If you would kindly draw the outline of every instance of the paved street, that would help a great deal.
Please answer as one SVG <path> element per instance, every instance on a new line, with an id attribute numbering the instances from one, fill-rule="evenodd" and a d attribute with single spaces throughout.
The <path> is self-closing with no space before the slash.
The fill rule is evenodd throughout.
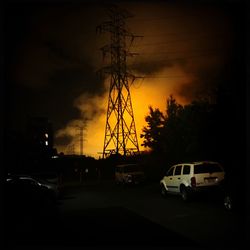
<path id="1" fill-rule="evenodd" d="M 170 196 L 163 198 L 159 193 L 158 187 L 156 184 L 137 187 L 118 187 L 111 183 L 106 185 L 83 187 L 78 190 L 74 190 L 75 197 L 67 202 L 63 208 L 64 213 L 90 208 L 97 208 L 120 207 L 127 209 L 153 222 L 158 224 L 171 231 L 176 232 L 202 245 L 206 244 L 211 245 L 215 245 L 234 244 L 241 229 L 242 221 L 236 216 L 225 211 L 220 201 L 212 198 L 202 198 L 186 203 L 182 201 L 181 197 L 177 196 Z"/>
<path id="2" fill-rule="evenodd" d="M 243 223 L 237 216 L 227 212 L 219 201 L 210 197 L 206 199 L 202 198 L 186 203 L 178 196 L 169 196 L 164 198 L 160 195 L 157 184 L 148 184 L 135 187 L 117 186 L 111 182 L 105 182 L 97 183 L 86 183 L 80 186 L 69 187 L 65 189 L 64 198 L 56 205 L 36 215 L 28 216 L 15 227 L 16 237 L 16 242 L 10 243 L 16 245 L 26 245 L 30 246 L 34 245 L 51 246 L 125 246 L 148 246 L 169 247 L 173 246 L 186 247 L 213 247 L 237 246 L 243 241 L 242 228 Z"/>

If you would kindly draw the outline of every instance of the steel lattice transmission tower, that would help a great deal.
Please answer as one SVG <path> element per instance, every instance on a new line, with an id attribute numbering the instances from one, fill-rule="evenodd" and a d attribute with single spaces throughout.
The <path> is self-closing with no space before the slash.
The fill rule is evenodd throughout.
<path id="1" fill-rule="evenodd" d="M 85 127 L 84 125 L 78 125 L 74 127 L 78 130 L 79 130 L 79 134 L 76 135 L 79 136 L 80 151 L 79 154 L 80 155 L 82 156 L 83 154 L 83 140 L 84 142 L 83 135 L 83 131 Z"/>
<path id="2" fill-rule="evenodd" d="M 134 117 L 131 97 L 129 80 L 134 81 L 136 77 L 127 71 L 127 56 L 132 56 L 137 53 L 130 53 L 125 45 L 129 38 L 131 45 L 135 37 L 139 37 L 132 34 L 126 29 L 125 20 L 133 16 L 125 10 L 119 8 L 114 5 L 108 8 L 108 12 L 110 20 L 101 24 L 101 25 L 97 27 L 97 31 L 101 33 L 105 32 L 109 32 L 111 37 L 111 43 L 101 48 L 104 56 L 108 53 L 110 54 L 111 62 L 110 66 L 102 68 L 102 72 L 109 74 L 110 78 L 110 84 L 106 123 L 104 143 L 103 154 L 103 158 L 112 154 L 120 154 L 124 156 L 139 153 L 139 148 Z"/>

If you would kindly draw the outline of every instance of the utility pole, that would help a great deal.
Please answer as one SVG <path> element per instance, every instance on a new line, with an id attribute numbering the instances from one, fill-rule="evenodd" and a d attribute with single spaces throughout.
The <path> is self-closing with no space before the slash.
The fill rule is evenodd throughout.
<path id="1" fill-rule="evenodd" d="M 127 56 L 133 56 L 137 54 L 129 52 L 126 45 L 128 39 L 129 37 L 131 46 L 136 37 L 140 37 L 134 35 L 127 30 L 125 23 L 126 19 L 133 16 L 129 12 L 114 5 L 111 5 L 108 9 L 109 21 L 103 23 L 97 27 L 97 32 L 103 33 L 106 32 L 110 33 L 111 43 L 101 48 L 103 55 L 109 54 L 111 62 L 110 66 L 102 68 L 101 72 L 108 74 L 110 77 L 110 84 L 106 122 L 104 144 L 102 156 L 104 158 L 112 154 L 120 154 L 124 156 L 139 153 L 139 148 L 133 111 L 130 90 L 129 79 L 133 81 L 138 77 L 136 77 L 127 71 Z"/>

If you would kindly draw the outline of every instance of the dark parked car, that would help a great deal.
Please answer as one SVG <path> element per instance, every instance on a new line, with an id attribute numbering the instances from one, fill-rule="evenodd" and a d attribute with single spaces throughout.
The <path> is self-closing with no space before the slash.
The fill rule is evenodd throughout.
<path id="1" fill-rule="evenodd" d="M 33 214 L 37 212 L 46 202 L 48 200 L 47 197 L 46 191 L 42 188 L 30 182 L 17 179 L 13 179 L 10 181 L 5 181 L 4 186 L 4 209 L 8 218 L 10 217 L 13 218 L 19 217 L 24 215 Z"/>
<path id="2" fill-rule="evenodd" d="M 17 184 L 30 185 L 32 188 L 33 189 L 36 187 L 40 187 L 40 188 L 39 192 L 43 192 L 44 193 L 48 196 L 54 199 L 57 199 L 59 196 L 59 189 L 57 184 L 55 183 L 50 182 L 46 180 L 40 179 L 39 178 L 27 175 L 13 175 L 15 176 L 10 176 L 5 180 L 8 182 L 13 184 Z"/>
<path id="3" fill-rule="evenodd" d="M 54 192 L 47 187 L 36 180 L 29 176 L 8 176 L 4 184 L 4 207 L 6 214 L 8 218 L 12 218 L 29 215 L 33 215 L 39 213 L 48 209 L 56 204 L 56 198 Z"/>
<path id="4" fill-rule="evenodd" d="M 115 168 L 115 182 L 118 184 L 139 184 L 145 182 L 146 176 L 145 178 L 145 173 L 143 168 L 142 165 L 136 164 L 120 164 L 122 165 L 117 165 Z"/>

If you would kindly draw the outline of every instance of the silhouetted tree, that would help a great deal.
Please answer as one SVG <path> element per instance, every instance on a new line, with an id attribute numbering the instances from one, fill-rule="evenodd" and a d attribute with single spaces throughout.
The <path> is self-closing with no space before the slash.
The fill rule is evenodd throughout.
<path id="1" fill-rule="evenodd" d="M 211 104 L 207 99 L 193 101 L 193 102 L 184 106 L 178 104 L 171 94 L 167 101 L 167 107 L 165 116 L 158 108 L 154 110 L 150 106 L 150 111 L 146 119 L 148 126 L 143 128 L 143 132 L 140 136 L 145 139 L 143 145 L 151 148 L 153 152 L 164 158 L 167 163 L 171 164 L 183 161 L 190 160 L 214 159 L 216 156 L 216 139 L 218 134 L 216 128 L 216 117 L 214 104 Z"/>
<path id="2" fill-rule="evenodd" d="M 180 104 L 179 105 L 171 94 L 170 96 L 167 100 L 167 106 L 162 135 L 161 142 L 163 150 L 164 156 L 167 162 L 171 163 L 171 164 L 177 161 L 183 153 L 183 125 L 181 122 L 181 116 L 183 108 Z"/>
<path id="3" fill-rule="evenodd" d="M 184 106 L 181 116 L 181 121 L 183 125 L 184 131 L 184 143 L 185 145 L 184 158 L 188 160 L 197 160 L 214 158 L 216 154 L 214 154 L 216 146 L 216 129 L 215 110 L 215 106 L 206 100 L 198 100 Z"/>
<path id="4" fill-rule="evenodd" d="M 142 133 L 143 132 L 140 136 L 145 139 L 144 140 L 142 146 L 152 148 L 150 149 L 156 150 L 158 149 L 159 150 L 160 145 L 160 141 L 162 130 L 164 123 L 164 117 L 162 113 L 157 107 L 157 109 L 153 109 L 150 105 L 149 110 L 149 115 L 147 115 L 145 119 L 147 123 L 147 127 L 143 127 Z"/>
<path id="5" fill-rule="evenodd" d="M 174 95 L 170 95 L 170 96 L 167 100 L 167 111 L 166 109 L 167 120 L 166 118 L 167 123 L 174 123 L 179 115 L 180 115 L 180 113 L 183 109 L 183 108 L 180 104 L 179 105 L 176 101 L 173 96 Z"/>

